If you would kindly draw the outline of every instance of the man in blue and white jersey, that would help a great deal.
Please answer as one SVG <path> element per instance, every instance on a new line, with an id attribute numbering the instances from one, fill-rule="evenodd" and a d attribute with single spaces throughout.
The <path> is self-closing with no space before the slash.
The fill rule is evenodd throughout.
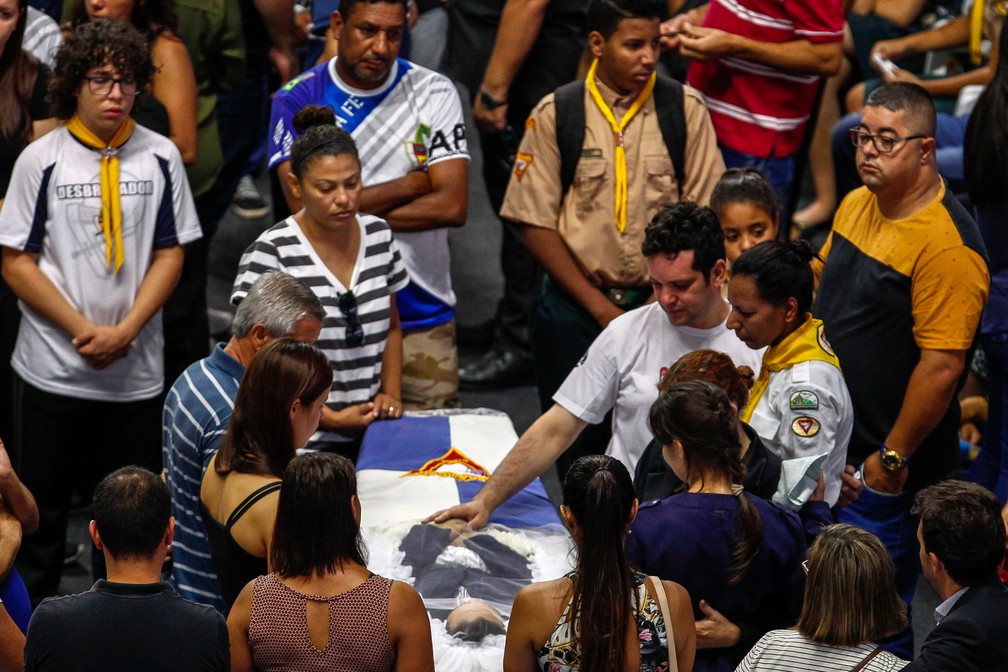
<path id="1" fill-rule="evenodd" d="M 444 76 L 397 57 L 406 19 L 406 0 L 344 0 L 331 18 L 332 32 L 339 36 L 338 56 L 301 74 L 278 92 L 273 102 L 269 141 L 269 168 L 275 170 L 292 212 L 301 209 L 301 202 L 287 189 L 291 146 L 298 134 L 291 123 L 295 113 L 306 104 L 328 104 L 335 110 L 338 124 L 352 135 L 359 148 L 364 186 L 359 210 L 385 219 L 393 231 L 412 282 L 396 295 L 402 325 L 404 357 L 402 399 L 406 408 L 434 408 L 458 405 L 458 373 L 454 318 L 455 297 L 450 283 L 447 227 L 465 224 L 468 195 L 468 153 L 461 102 L 453 83 Z"/>
<path id="2" fill-rule="evenodd" d="M 231 326 L 232 338 L 225 344 L 217 344 L 211 355 L 190 365 L 176 381 L 168 393 L 162 415 L 162 456 L 165 480 L 170 490 L 172 515 L 175 520 L 175 535 L 172 547 L 172 581 L 180 595 L 193 601 L 212 606 L 223 613 L 223 602 L 200 511 L 199 498 L 202 479 L 226 432 L 232 413 L 239 383 L 255 354 L 273 338 L 288 337 L 313 343 L 318 339 L 326 312 L 312 290 L 299 280 L 281 271 L 270 271 L 260 276 L 237 309 Z"/>

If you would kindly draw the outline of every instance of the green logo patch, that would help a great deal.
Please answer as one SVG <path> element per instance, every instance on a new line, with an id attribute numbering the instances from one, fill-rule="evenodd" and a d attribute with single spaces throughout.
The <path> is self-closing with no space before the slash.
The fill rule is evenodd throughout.
<path id="1" fill-rule="evenodd" d="M 820 407 L 818 397 L 814 392 L 807 390 L 802 390 L 795 392 L 790 398 L 789 403 L 791 411 L 801 411 L 816 410 Z"/>

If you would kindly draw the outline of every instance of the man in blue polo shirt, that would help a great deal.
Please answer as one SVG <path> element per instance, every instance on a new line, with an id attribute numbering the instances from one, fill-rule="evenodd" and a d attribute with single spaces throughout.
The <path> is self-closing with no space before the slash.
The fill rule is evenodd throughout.
<path id="1" fill-rule="evenodd" d="M 312 291 L 300 281 L 285 273 L 272 271 L 262 275 L 251 287 L 245 300 L 238 306 L 232 325 L 232 337 L 227 344 L 218 344 L 211 355 L 189 366 L 172 386 L 165 403 L 162 424 L 164 474 L 171 493 L 172 514 L 175 518 L 175 540 L 172 547 L 172 579 L 179 593 L 187 599 L 212 606 L 223 612 L 220 590 L 199 511 L 199 496 L 202 477 L 226 432 L 240 380 L 255 354 L 273 338 L 289 337 L 308 342 L 317 341 L 325 314 L 324 309 Z"/>

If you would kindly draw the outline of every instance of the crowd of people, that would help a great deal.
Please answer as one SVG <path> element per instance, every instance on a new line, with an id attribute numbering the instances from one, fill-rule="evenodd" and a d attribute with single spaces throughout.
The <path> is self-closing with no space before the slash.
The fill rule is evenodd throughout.
<path id="1" fill-rule="evenodd" d="M 477 598 L 446 615 L 447 632 L 468 641 L 506 632 L 505 671 L 996 670 L 1008 659 L 1008 589 L 1004 587 L 1008 477 L 1005 383 L 1008 247 L 998 224 L 1008 172 L 1008 34 L 1001 30 L 1008 2 L 981 0 L 953 10 L 938 0 L 499 0 L 311 0 L 0 0 L 0 440 L 0 559 L 0 669 L 434 670 L 428 593 L 420 589 L 449 547 L 482 576 L 494 545 L 474 542 L 496 508 L 552 467 L 563 481 L 560 515 L 577 553 L 571 573 L 535 583 L 525 566 L 492 596 L 514 601 L 509 618 Z M 353 463 L 369 425 L 419 410 L 459 408 L 461 385 L 505 386 L 534 373 L 542 413 L 470 500 L 435 513 L 417 501 L 411 539 L 448 539 L 430 559 L 405 550 L 417 587 L 369 572 Z M 466 224 L 469 189 L 469 141 L 458 82 L 472 95 L 487 191 L 503 231 L 504 294 L 491 325 L 457 325 L 449 265 L 488 262 L 451 258 L 447 229 Z M 251 176 L 268 168 L 276 222 L 245 249 L 233 277 L 231 340 L 211 346 L 206 303 L 208 245 L 227 209 L 260 211 Z M 91 501 L 92 590 L 58 598 L 71 504 Z M 915 653 L 910 608 L 921 574 L 939 596 L 935 628 Z M 963 63 L 917 76 L 913 54 L 965 46 Z M 949 99 L 973 84 L 987 87 L 950 117 Z M 477 360 L 459 369 L 460 340 L 488 346 Z M 807 160 L 816 197 L 796 210 Z M 959 399 L 967 375 L 984 381 L 968 402 Z"/>

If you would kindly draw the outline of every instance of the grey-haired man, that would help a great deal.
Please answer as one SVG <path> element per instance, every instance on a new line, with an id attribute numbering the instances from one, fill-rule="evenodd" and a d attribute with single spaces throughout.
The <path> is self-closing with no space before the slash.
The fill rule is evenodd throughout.
<path id="1" fill-rule="evenodd" d="M 199 510 L 199 496 L 202 477 L 227 429 L 239 383 L 254 355 L 273 338 L 289 337 L 308 342 L 316 342 L 326 313 L 314 293 L 300 281 L 285 273 L 272 270 L 258 278 L 237 310 L 232 323 L 232 337 L 227 344 L 218 344 L 211 355 L 189 366 L 173 385 L 166 398 L 162 423 L 163 468 L 172 499 L 172 513 L 176 520 L 176 531 L 172 554 L 172 579 L 179 593 L 185 598 L 223 610 L 219 585 L 211 559 Z"/>

